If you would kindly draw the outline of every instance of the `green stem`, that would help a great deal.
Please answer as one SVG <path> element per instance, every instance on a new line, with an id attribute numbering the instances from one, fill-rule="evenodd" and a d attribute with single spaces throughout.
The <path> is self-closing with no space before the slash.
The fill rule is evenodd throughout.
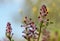
<path id="1" fill-rule="evenodd" d="M 28 41 L 30 41 L 30 38 L 28 38 Z"/>
<path id="2" fill-rule="evenodd" d="M 11 41 L 11 37 L 9 40 Z"/>
<path id="3" fill-rule="evenodd" d="M 41 34 L 41 30 L 43 21 L 42 23 L 41 21 L 40 28 L 38 38 L 38 40 L 36 41 L 39 41 Z"/>
<path id="4" fill-rule="evenodd" d="M 11 41 L 11 40 L 10 39 L 10 41 Z"/>

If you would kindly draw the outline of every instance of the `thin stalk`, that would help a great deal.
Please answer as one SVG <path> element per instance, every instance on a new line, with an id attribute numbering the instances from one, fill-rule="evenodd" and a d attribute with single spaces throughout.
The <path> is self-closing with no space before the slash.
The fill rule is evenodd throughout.
<path id="1" fill-rule="evenodd" d="M 11 38 L 8 39 L 11 41 Z"/>
<path id="2" fill-rule="evenodd" d="M 8 36 L 9 41 L 11 41 L 11 36 L 10 35 L 12 34 L 9 34 L 9 38 Z"/>
<path id="3" fill-rule="evenodd" d="M 30 41 L 30 38 L 28 38 L 28 41 Z"/>
<path id="4" fill-rule="evenodd" d="M 38 38 L 38 40 L 36 41 L 39 41 L 41 34 L 41 30 L 43 21 L 42 23 L 41 21 L 40 28 Z"/>
<path id="5" fill-rule="evenodd" d="M 11 39 L 9 40 L 11 41 Z"/>

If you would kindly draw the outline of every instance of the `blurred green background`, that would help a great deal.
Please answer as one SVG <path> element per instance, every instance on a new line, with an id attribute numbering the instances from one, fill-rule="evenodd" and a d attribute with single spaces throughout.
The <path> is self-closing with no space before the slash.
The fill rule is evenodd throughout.
<path id="1" fill-rule="evenodd" d="M 51 19 L 49 20 L 53 22 L 53 24 L 48 26 L 48 28 L 51 32 L 51 35 L 53 38 L 55 31 L 59 31 L 58 32 L 60 36 L 60 0 L 26 0 L 25 3 L 23 11 L 24 12 L 20 14 L 23 16 L 22 19 L 23 20 L 25 15 L 26 16 L 33 18 L 33 21 L 37 23 L 35 24 L 39 24 L 37 22 L 37 18 L 39 14 L 41 5 L 45 4 L 47 6 L 48 14 L 47 18 Z"/>
<path id="2" fill-rule="evenodd" d="M 38 15 L 39 15 L 41 5 L 45 4 L 47 7 L 48 13 L 48 17 L 47 18 L 51 19 L 49 20 L 54 22 L 54 24 L 53 25 L 49 25 L 49 29 L 55 31 L 53 30 L 59 30 L 60 28 L 60 0 L 25 0 L 24 8 L 21 10 L 20 9 L 20 14 L 22 17 L 22 21 L 24 18 L 24 16 L 32 17 L 34 21 L 38 21 L 36 20 Z M 53 29 L 51 29 L 51 28 L 52 28 Z"/>

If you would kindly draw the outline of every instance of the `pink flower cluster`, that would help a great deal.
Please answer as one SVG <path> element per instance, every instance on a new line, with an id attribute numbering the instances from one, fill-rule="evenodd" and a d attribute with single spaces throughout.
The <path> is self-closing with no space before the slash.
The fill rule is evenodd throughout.
<path id="1" fill-rule="evenodd" d="M 47 40 L 50 36 L 49 33 L 51 32 L 47 31 L 46 30 L 46 29 L 49 23 L 49 19 L 48 19 L 45 17 L 49 14 L 48 13 L 47 9 L 45 5 L 42 5 L 41 9 L 40 10 L 40 15 L 38 17 L 39 22 L 38 20 L 39 24 L 40 24 L 38 29 L 40 30 L 38 32 L 37 29 L 36 25 L 32 20 L 31 18 L 25 17 L 24 21 L 24 25 L 20 26 L 25 28 L 26 29 L 22 32 L 24 33 L 23 37 L 26 39 L 30 38 L 34 37 L 33 38 L 38 40 L 36 41 L 39 41 L 41 35 L 42 29 L 42 28 L 46 28 L 43 30 L 43 36 L 44 36 L 42 41 L 49 41 Z"/>
<path id="2" fill-rule="evenodd" d="M 50 32 L 45 28 L 44 27 L 42 34 L 42 41 L 49 41 L 50 37 Z"/>
<path id="3" fill-rule="evenodd" d="M 38 33 L 36 29 L 37 29 L 37 28 L 34 22 L 33 23 L 31 17 L 30 19 L 26 17 L 25 18 L 24 23 L 26 24 L 21 26 L 25 28 L 25 30 L 23 32 L 25 35 L 22 36 L 27 39 L 28 38 L 32 38 L 36 39 L 38 37 Z"/>
<path id="4" fill-rule="evenodd" d="M 40 15 L 44 17 L 45 16 L 47 16 L 48 12 L 47 13 L 47 9 L 45 5 L 42 5 L 42 6 L 40 10 Z"/>
<path id="5" fill-rule="evenodd" d="M 11 34 L 12 30 L 11 25 L 8 21 L 7 25 L 6 29 L 7 27 L 6 32 L 10 34 Z"/>
<path id="6" fill-rule="evenodd" d="M 11 26 L 10 22 L 8 22 L 6 28 L 6 34 L 7 38 L 11 41 L 12 35 L 13 35 Z"/>
<path id="7" fill-rule="evenodd" d="M 39 14 L 38 19 L 41 23 L 42 21 L 45 26 L 48 20 L 49 22 L 49 19 L 46 19 L 47 13 L 48 15 L 47 9 L 45 5 L 42 5 L 41 9 L 40 10 L 40 16 Z"/>

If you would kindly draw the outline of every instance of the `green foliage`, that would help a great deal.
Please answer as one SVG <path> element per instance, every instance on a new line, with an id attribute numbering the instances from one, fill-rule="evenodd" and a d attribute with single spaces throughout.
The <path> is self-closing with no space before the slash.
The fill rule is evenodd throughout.
<path id="1" fill-rule="evenodd" d="M 50 22 L 50 24 L 53 24 L 53 22 Z"/>
<path id="2" fill-rule="evenodd" d="M 13 39 L 10 41 L 15 41 Z"/>

